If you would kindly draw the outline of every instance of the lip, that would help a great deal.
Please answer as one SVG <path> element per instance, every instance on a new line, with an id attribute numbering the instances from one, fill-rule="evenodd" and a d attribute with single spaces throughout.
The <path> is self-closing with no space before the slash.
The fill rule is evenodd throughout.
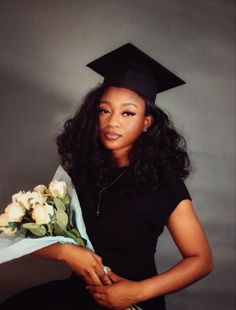
<path id="1" fill-rule="evenodd" d="M 106 131 L 105 133 L 104 131 L 104 135 L 106 139 L 111 140 L 116 140 L 122 136 L 114 132 L 110 131 Z"/>

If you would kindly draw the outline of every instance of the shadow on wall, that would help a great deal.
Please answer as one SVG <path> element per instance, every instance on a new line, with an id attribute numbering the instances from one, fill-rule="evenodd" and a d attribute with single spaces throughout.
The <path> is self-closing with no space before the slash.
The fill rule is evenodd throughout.
<path id="1" fill-rule="evenodd" d="M 35 185 L 42 184 L 48 184 L 54 174 L 58 164 L 57 146 L 55 140 L 56 136 L 60 130 L 65 119 L 61 119 L 70 112 L 72 107 L 72 103 L 52 92 L 46 92 L 38 87 L 28 80 L 24 80 L 12 73 L 0 70 L 0 137 L 1 150 L 0 155 L 0 168 L 1 172 L 0 189 L 0 213 L 11 200 L 11 195 L 21 190 L 32 190 Z M 55 279 L 65 277 L 68 273 L 68 269 L 55 262 L 43 261 L 29 256 L 5 263 L 0 265 L 0 301 L 20 290 L 26 287 L 40 283 L 45 282 L 49 279 Z"/>
<path id="2" fill-rule="evenodd" d="M 45 92 L 34 85 L 29 80 L 25 81 L 10 73 L 0 72 L 0 122 L 1 126 L 0 135 L 1 150 L 0 159 L 1 178 L 0 191 L 0 210 L 4 207 L 13 193 L 22 189 L 28 189 L 40 183 L 47 183 L 53 175 L 58 164 L 58 158 L 56 142 L 56 136 L 63 125 L 64 119 L 59 123 L 60 116 L 68 114 L 71 109 L 71 103 L 52 92 Z"/>
<path id="3" fill-rule="evenodd" d="M 235 309 L 235 304 L 234 299 L 232 296 L 232 292 L 222 291 L 221 290 L 217 291 L 199 290 L 183 290 L 183 291 L 167 296 L 167 309 L 180 310 L 213 310 L 211 309 L 218 310 L 231 310 Z M 214 305 L 214 307 L 206 308 L 208 307 L 204 306 L 206 299 L 210 305 Z"/>

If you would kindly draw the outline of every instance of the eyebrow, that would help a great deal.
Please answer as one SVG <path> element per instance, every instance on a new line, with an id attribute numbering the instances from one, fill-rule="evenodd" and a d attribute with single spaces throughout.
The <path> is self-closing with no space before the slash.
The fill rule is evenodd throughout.
<path id="1" fill-rule="evenodd" d="M 122 106 L 133 105 L 131 106 L 137 107 L 137 104 L 130 102 L 126 102 L 128 103 L 122 103 Z M 98 103 L 102 104 L 100 103 L 104 103 L 111 104 L 111 102 L 106 100 L 102 100 Z"/>

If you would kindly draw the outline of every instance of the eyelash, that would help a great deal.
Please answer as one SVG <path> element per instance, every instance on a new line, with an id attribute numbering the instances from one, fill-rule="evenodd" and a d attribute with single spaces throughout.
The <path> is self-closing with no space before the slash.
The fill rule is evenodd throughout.
<path id="1" fill-rule="evenodd" d="M 110 112 L 104 108 L 99 108 L 98 111 L 99 114 L 106 114 Z M 127 111 L 123 111 L 122 114 L 128 116 L 133 116 L 136 114 L 133 112 Z"/>
<path id="2" fill-rule="evenodd" d="M 126 114 L 128 116 L 134 116 L 135 114 L 135 113 L 127 111 L 125 111 L 122 113 L 123 115 Z"/>
<path id="3" fill-rule="evenodd" d="M 99 108 L 98 111 L 98 113 L 104 113 L 105 114 L 109 112 L 109 111 L 103 108 Z"/>

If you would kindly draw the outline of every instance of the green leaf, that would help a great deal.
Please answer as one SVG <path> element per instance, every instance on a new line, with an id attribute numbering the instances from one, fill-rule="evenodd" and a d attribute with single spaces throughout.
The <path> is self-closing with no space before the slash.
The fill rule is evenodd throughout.
<path id="1" fill-rule="evenodd" d="M 68 223 L 68 216 L 65 211 L 59 208 L 59 209 L 56 210 L 55 218 L 55 222 L 63 229 L 65 229 Z"/>
<path id="2" fill-rule="evenodd" d="M 85 247 L 87 244 L 86 238 L 85 240 L 84 238 L 80 237 L 81 238 L 76 238 L 76 241 L 78 245 Z"/>
<path id="3" fill-rule="evenodd" d="M 8 224 L 2 227 L 9 228 L 13 231 L 14 231 L 14 229 L 20 230 L 21 224 L 17 222 L 8 222 Z"/>
<path id="4" fill-rule="evenodd" d="M 75 237 L 77 239 L 75 239 L 78 244 L 82 246 L 86 246 L 87 244 L 87 240 L 83 238 L 82 237 L 80 233 L 76 228 L 72 228 L 70 231 Z"/>
<path id="5" fill-rule="evenodd" d="M 45 236 L 46 232 L 46 228 L 42 225 L 39 225 L 35 223 L 26 223 L 22 225 L 22 227 L 31 231 L 32 233 L 33 234 L 39 237 Z"/>
<path id="6" fill-rule="evenodd" d="M 80 232 L 76 229 L 74 228 L 70 230 L 70 234 L 71 232 L 76 238 L 80 238 L 81 236 Z"/>
<path id="7" fill-rule="evenodd" d="M 75 240 L 78 245 L 81 246 L 85 247 L 87 243 L 87 241 L 81 237 L 75 237 L 74 234 L 69 233 L 71 232 L 67 232 L 67 236 L 70 237 Z"/>
<path id="8" fill-rule="evenodd" d="M 54 223 L 53 228 L 53 234 L 57 236 L 65 236 L 64 231 L 57 223 Z"/>
<path id="9" fill-rule="evenodd" d="M 62 200 L 65 206 L 68 206 L 69 205 L 71 200 L 69 195 L 67 193 L 64 198 Z"/>
<path id="10" fill-rule="evenodd" d="M 53 234 L 53 224 L 51 223 L 50 222 L 47 226 L 48 234 L 52 236 Z"/>
<path id="11" fill-rule="evenodd" d="M 55 203 L 54 202 L 54 198 L 50 196 L 48 196 L 46 202 L 50 205 L 54 205 Z"/>
<path id="12" fill-rule="evenodd" d="M 76 241 L 76 239 L 75 235 L 70 232 L 71 231 L 65 230 L 64 229 L 64 234 L 68 237 L 72 238 L 73 239 Z"/>
<path id="13" fill-rule="evenodd" d="M 77 243 L 77 240 L 75 236 L 69 231 L 64 228 L 64 229 L 56 223 L 54 225 L 54 235 L 58 236 L 62 236 L 71 238 L 75 240 Z"/>
<path id="14" fill-rule="evenodd" d="M 75 227 L 76 225 L 76 216 L 75 211 L 71 209 L 70 212 L 71 215 L 70 220 L 71 223 L 70 223 L 72 227 Z"/>
<path id="15" fill-rule="evenodd" d="M 80 236 L 79 232 L 77 233 L 78 237 L 73 233 L 72 232 L 67 230 L 68 229 L 64 229 L 61 227 L 56 223 L 54 225 L 54 234 L 59 236 L 63 236 L 71 238 L 76 241 L 76 242 L 79 246 L 83 246 L 85 247 L 87 243 L 87 241 Z M 75 228 L 74 231 L 76 230 Z"/>
<path id="16" fill-rule="evenodd" d="M 60 209 L 64 211 L 66 210 L 66 207 L 61 199 L 55 197 L 54 199 L 54 203 L 55 203 L 57 209 L 59 210 Z"/>

